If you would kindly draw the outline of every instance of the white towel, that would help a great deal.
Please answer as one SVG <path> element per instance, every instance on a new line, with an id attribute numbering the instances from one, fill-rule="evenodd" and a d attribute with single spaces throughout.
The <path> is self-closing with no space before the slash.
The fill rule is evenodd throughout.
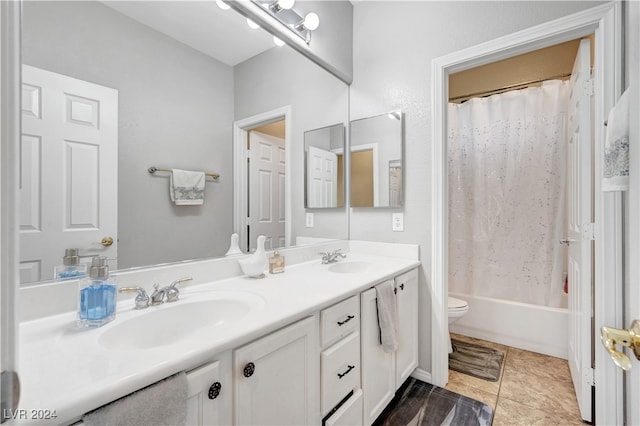
<path id="1" fill-rule="evenodd" d="M 185 425 L 187 408 L 188 384 L 185 372 L 182 372 L 142 389 L 84 415 L 82 419 L 83 423 L 88 426 L 127 425 L 134 426 L 141 425 Z"/>
<path id="2" fill-rule="evenodd" d="M 206 176 L 203 172 L 187 171 L 173 168 L 170 177 L 170 195 L 171 201 L 178 205 L 202 205 L 204 202 L 205 180 Z"/>
<path id="3" fill-rule="evenodd" d="M 398 349 L 397 326 L 397 316 L 393 281 L 387 281 L 376 286 L 375 285 L 378 321 L 380 332 L 381 343 L 384 351 L 388 353 L 393 353 Z"/>
<path id="4" fill-rule="evenodd" d="M 626 191 L 629 187 L 629 110 L 628 89 L 623 94 L 610 112 L 607 121 L 602 188 L 603 191 Z"/>

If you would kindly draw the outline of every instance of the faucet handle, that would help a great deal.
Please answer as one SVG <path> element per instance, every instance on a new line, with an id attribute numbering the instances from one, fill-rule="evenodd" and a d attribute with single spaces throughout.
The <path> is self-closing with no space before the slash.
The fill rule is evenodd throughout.
<path id="1" fill-rule="evenodd" d="M 135 309 L 143 309 L 148 307 L 150 298 L 144 288 L 140 287 L 122 287 L 117 290 L 121 293 L 132 292 L 137 292 L 137 295 L 135 299 Z"/>
<path id="2" fill-rule="evenodd" d="M 194 279 L 191 277 L 184 277 L 174 281 L 167 287 L 166 292 L 166 296 L 167 302 L 174 302 L 178 300 L 180 293 L 177 285 Z"/>

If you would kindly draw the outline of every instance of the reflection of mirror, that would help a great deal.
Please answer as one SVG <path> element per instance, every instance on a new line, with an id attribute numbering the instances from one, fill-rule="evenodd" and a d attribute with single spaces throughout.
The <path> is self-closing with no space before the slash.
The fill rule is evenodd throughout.
<path id="1" fill-rule="evenodd" d="M 352 207 L 401 207 L 403 200 L 402 166 L 403 140 L 403 116 L 400 110 L 375 116 L 351 121 L 350 126 L 350 195 Z"/>
<path id="2" fill-rule="evenodd" d="M 92 165 L 99 159 L 96 146 L 84 142 L 78 134 L 63 136 L 66 151 L 50 158 L 37 154 L 48 137 L 24 130 L 22 158 L 22 239 L 35 235 L 51 224 L 64 221 L 66 235 L 79 234 L 82 228 L 93 229 L 105 219 L 97 209 L 100 204 L 115 211 L 116 228 L 93 236 L 85 243 L 64 242 L 62 249 L 52 250 L 52 244 L 61 238 L 21 245 L 21 270 L 23 283 L 51 278 L 53 266 L 61 263 L 65 247 L 79 247 L 81 254 L 102 254 L 117 259 L 118 269 L 224 255 L 233 229 L 233 163 L 232 122 L 273 108 L 290 105 L 295 118 L 304 117 L 302 99 L 308 100 L 314 111 L 329 110 L 337 105 L 317 103 L 315 96 L 308 96 L 304 89 L 315 90 L 316 83 L 310 80 L 295 89 L 295 103 L 285 85 L 258 90 L 255 76 L 269 73 L 256 59 L 278 51 L 292 70 L 314 67 L 319 71 L 306 73 L 314 76 L 323 74 L 321 87 L 336 98 L 336 93 L 345 93 L 341 118 L 315 116 L 300 123 L 292 122 L 291 144 L 301 146 L 293 158 L 302 163 L 302 129 L 347 119 L 347 85 L 287 47 L 273 48 L 272 37 L 249 29 L 244 18 L 233 11 L 221 12 L 214 2 L 164 1 L 155 2 L 29 1 L 23 4 L 23 63 L 78 82 L 99 86 L 116 95 L 114 121 L 106 121 L 92 94 L 66 97 L 68 120 L 86 131 L 115 127 L 117 147 L 114 165 L 100 167 L 100 172 L 112 172 L 112 177 L 102 177 Z M 178 206 L 169 200 L 169 172 L 147 173 L 150 166 L 220 173 L 218 181 L 206 179 L 203 205 Z M 90 179 L 80 179 L 74 187 L 64 186 L 71 175 L 67 171 L 58 191 L 44 191 L 40 185 L 52 179 L 53 174 L 25 167 L 28 157 L 44 163 L 53 160 L 52 169 L 62 169 L 74 161 L 85 175 L 112 181 L 117 196 L 100 200 L 101 193 Z M 46 110 L 43 99 L 33 85 L 23 87 L 25 114 Z M 80 215 L 67 215 L 60 219 L 46 220 L 43 212 L 55 206 L 66 207 L 76 205 L 92 206 Z M 345 224 L 334 238 L 348 238 L 347 219 L 345 214 L 331 219 Z M 295 220 L 297 213 L 293 211 L 293 236 L 305 235 Z M 302 171 L 292 166 L 291 180 L 302 181 Z M 113 245 L 103 246 L 101 242 L 105 236 L 113 236 Z M 302 197 L 303 187 L 292 186 L 301 195 L 287 194 L 293 198 Z M 247 72 L 251 79 L 238 76 L 239 68 Z M 211 34 L 212 30 L 224 28 L 224 34 Z M 278 99 L 275 107 L 266 106 L 272 99 Z M 29 185 L 24 185 L 27 173 L 31 173 Z M 247 33 L 255 38 L 243 43 Z M 50 256 L 52 260 L 42 261 L 44 255 Z M 24 253 L 28 247 L 36 251 Z M 223 52 L 212 51 L 221 47 Z"/>
<path id="3" fill-rule="evenodd" d="M 305 152 L 305 208 L 339 208 L 344 207 L 344 159 L 345 126 L 341 123 L 335 125 L 305 132 L 304 136 Z"/>

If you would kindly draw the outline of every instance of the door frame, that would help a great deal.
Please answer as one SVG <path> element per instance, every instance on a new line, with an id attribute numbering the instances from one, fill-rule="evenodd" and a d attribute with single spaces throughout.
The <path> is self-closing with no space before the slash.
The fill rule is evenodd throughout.
<path id="1" fill-rule="evenodd" d="M 233 122 L 234 188 L 234 199 L 233 203 L 234 209 L 233 220 L 234 232 L 238 233 L 240 241 L 240 246 L 243 251 L 249 251 L 246 245 L 247 237 L 248 187 L 249 183 L 247 163 L 248 153 L 247 144 L 249 131 L 257 127 L 277 121 L 285 120 L 285 194 L 290 194 L 291 188 L 291 136 L 292 126 L 291 122 L 292 116 L 291 105 L 278 108 L 268 111 Z M 292 224 L 292 213 L 291 196 L 285 196 L 285 246 L 291 246 Z"/>
<path id="2" fill-rule="evenodd" d="M 454 73 L 595 33 L 595 69 L 602 71 L 594 74 L 595 92 L 594 140 L 595 176 L 601 176 L 605 129 L 603 125 L 608 112 L 622 91 L 622 6 L 620 2 L 611 2 L 437 58 L 432 61 L 431 101 L 432 107 L 432 232 L 431 269 L 432 291 L 432 382 L 442 387 L 448 382 L 448 356 L 447 352 L 448 314 L 446 301 L 448 294 L 448 182 L 446 138 L 447 132 L 448 74 Z M 595 330 L 593 334 L 594 343 L 598 339 L 600 326 L 611 323 L 613 327 L 622 326 L 622 305 L 621 196 L 617 193 L 603 193 L 600 189 L 600 179 L 595 178 L 594 194 L 596 232 L 594 269 Z M 594 380 L 598 385 L 595 403 L 596 424 L 623 424 L 622 373 L 610 361 L 603 348 L 598 344 L 595 348 L 595 361 Z"/>

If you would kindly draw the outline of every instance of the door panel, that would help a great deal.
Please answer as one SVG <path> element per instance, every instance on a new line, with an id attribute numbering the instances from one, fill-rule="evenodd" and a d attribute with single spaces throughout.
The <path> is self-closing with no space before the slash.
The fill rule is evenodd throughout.
<path id="1" fill-rule="evenodd" d="M 278 138 L 257 132 L 252 131 L 249 136 L 250 146 L 249 179 L 249 248 L 254 249 L 258 235 L 266 236 L 265 248 L 268 250 L 284 246 L 285 238 L 285 150 L 284 139 Z"/>
<path id="2" fill-rule="evenodd" d="M 591 421 L 592 394 L 591 390 L 593 378 L 592 365 L 592 250 L 592 198 L 591 157 L 592 150 L 591 113 L 592 91 L 588 90 L 590 82 L 590 41 L 586 39 L 581 41 L 571 78 L 571 93 L 568 111 L 568 193 L 569 215 L 568 238 L 569 243 L 568 262 L 569 302 L 569 366 L 582 418 L 587 421 Z"/>
<path id="3" fill-rule="evenodd" d="M 54 267 L 61 264 L 65 248 L 78 248 L 87 261 L 93 254 L 109 257 L 111 269 L 117 268 L 117 196 L 118 94 L 116 90 L 66 76 L 24 65 L 22 92 L 22 127 L 20 169 L 21 186 L 20 193 L 21 282 L 27 282 L 52 279 Z M 102 246 L 101 241 L 107 235 L 115 241 L 110 247 Z"/>

